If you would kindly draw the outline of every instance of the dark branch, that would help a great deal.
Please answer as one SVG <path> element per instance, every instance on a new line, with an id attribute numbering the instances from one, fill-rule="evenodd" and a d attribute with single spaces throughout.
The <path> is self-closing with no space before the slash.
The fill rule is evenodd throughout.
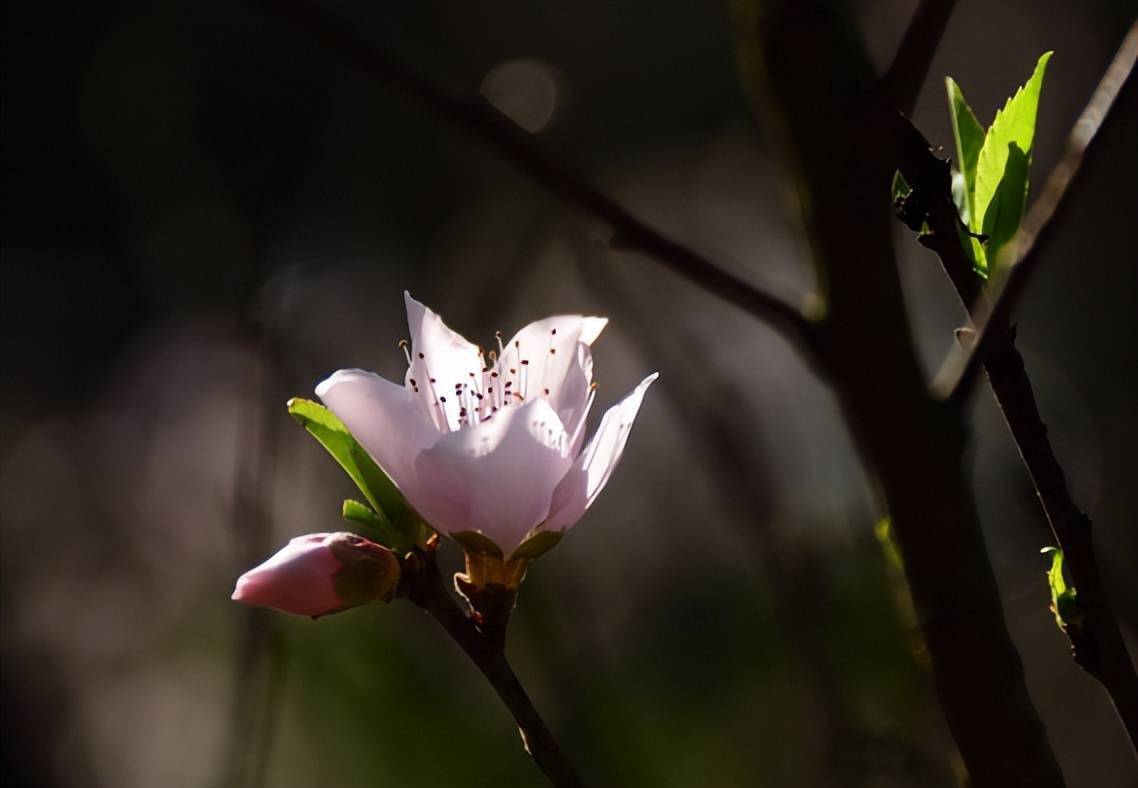
<path id="1" fill-rule="evenodd" d="M 584 784 L 560 748 L 506 659 L 501 642 L 483 633 L 462 610 L 446 589 L 433 555 L 416 555 L 404 564 L 406 580 L 400 592 L 432 616 L 461 648 L 484 675 L 509 711 L 517 724 L 526 750 L 540 769 L 557 788 L 582 788 Z"/>
<path id="2" fill-rule="evenodd" d="M 955 6 L 957 0 L 922 0 L 912 18 L 892 63 L 884 78 L 885 89 L 891 98 L 894 107 L 906 115 L 911 115 L 921 88 L 925 82 L 928 70 Z"/>
<path id="3" fill-rule="evenodd" d="M 1015 331 L 1005 323 L 989 323 L 990 346 L 983 359 L 992 388 L 1035 487 L 1057 544 L 1065 551 L 1065 569 L 1078 593 L 1082 621 L 1070 621 L 1067 630 L 1075 660 L 1106 688 L 1134 746 L 1138 749 L 1138 680 L 1124 640 L 1104 590 L 1093 546 L 1091 521 L 1074 502 L 1061 467 L 1050 444 L 1022 358 L 1015 345 Z M 920 242 L 937 253 L 967 312 L 978 308 L 977 301 L 982 298 L 981 281 L 964 253 L 957 227 L 958 220 L 947 178 L 947 163 L 934 155 L 926 139 L 905 120 L 899 128 L 898 166 L 926 211 L 927 233 L 920 236 Z"/>
<path id="4" fill-rule="evenodd" d="M 1012 309 L 1039 261 L 1046 242 L 1051 237 L 1054 220 L 1091 144 L 1095 139 L 1117 97 L 1132 75 L 1138 51 L 1138 21 L 1129 32 L 1071 133 L 1063 157 L 1050 175 L 1040 196 L 1029 212 L 1013 240 L 1005 246 L 992 266 L 993 278 L 988 289 L 993 292 L 989 299 L 977 303 L 972 319 L 977 331 L 976 340 L 967 347 L 954 348 L 934 380 L 933 388 L 941 397 L 959 400 L 966 398 L 983 360 L 999 331 L 1009 318 Z"/>
<path id="5" fill-rule="evenodd" d="M 532 136 L 504 116 L 478 96 L 449 92 L 420 76 L 362 38 L 352 26 L 329 17 L 307 0 L 258 0 L 295 20 L 362 70 L 388 86 L 414 98 L 450 122 L 488 143 L 546 188 L 607 225 L 623 246 L 642 252 L 698 286 L 770 324 L 810 356 L 816 344 L 814 326 L 801 309 L 737 277 L 645 224 L 619 203 L 591 186 L 586 180 L 541 151 Z"/>

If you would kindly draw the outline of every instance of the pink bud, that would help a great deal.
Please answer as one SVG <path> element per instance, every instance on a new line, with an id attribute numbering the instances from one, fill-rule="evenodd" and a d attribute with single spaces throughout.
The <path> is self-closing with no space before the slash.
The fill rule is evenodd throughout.
<path id="1" fill-rule="evenodd" d="M 285 612 L 316 618 L 380 599 L 387 602 L 391 599 L 398 584 L 400 572 L 398 560 L 390 550 L 353 534 L 340 532 L 312 534 L 296 537 L 267 561 L 242 575 L 237 582 L 232 599 L 250 605 L 271 607 Z"/>

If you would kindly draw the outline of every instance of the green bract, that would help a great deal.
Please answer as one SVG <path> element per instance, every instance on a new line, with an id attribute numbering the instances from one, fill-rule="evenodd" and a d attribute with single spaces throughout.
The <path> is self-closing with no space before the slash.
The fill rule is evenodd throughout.
<path id="1" fill-rule="evenodd" d="M 1037 115 L 1045 70 L 1052 53 L 1047 51 L 1039 59 L 1031 77 L 1006 103 L 985 133 L 968 105 L 958 84 L 950 78 L 945 81 L 955 142 L 958 171 L 954 174 L 953 195 L 962 219 L 970 232 L 988 238 L 984 243 L 974 238 L 966 239 L 966 245 L 977 274 L 987 277 L 994 266 L 1003 247 L 1014 237 L 1024 215 L 1028 190 L 1028 173 L 1032 155 Z"/>

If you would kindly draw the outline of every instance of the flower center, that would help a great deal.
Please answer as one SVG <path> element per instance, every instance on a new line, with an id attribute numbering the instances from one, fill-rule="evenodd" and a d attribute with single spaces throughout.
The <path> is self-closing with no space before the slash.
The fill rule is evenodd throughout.
<path id="1" fill-rule="evenodd" d="M 498 348 L 487 353 L 480 348 L 470 354 L 470 358 L 432 359 L 420 351 L 413 355 L 408 340 L 401 340 L 398 345 L 403 349 L 409 368 L 407 382 L 413 393 L 422 397 L 437 428 L 445 432 L 455 431 L 491 420 L 499 410 L 519 406 L 534 397 L 553 397 L 551 373 L 557 351 L 555 344 L 557 329 L 549 331 L 547 347 L 538 349 L 517 339 L 508 346 L 503 344 L 501 332 L 494 332 Z M 536 351 L 540 356 L 531 358 Z M 531 372 L 536 366 L 538 374 Z"/>

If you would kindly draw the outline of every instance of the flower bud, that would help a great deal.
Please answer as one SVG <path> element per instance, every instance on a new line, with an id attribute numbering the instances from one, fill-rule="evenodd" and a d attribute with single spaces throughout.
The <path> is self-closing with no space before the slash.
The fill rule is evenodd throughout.
<path id="1" fill-rule="evenodd" d="M 377 600 L 391 601 L 399 581 L 400 569 L 397 557 L 388 549 L 354 534 L 340 532 L 312 534 L 296 537 L 267 561 L 242 575 L 238 580 L 232 598 L 245 604 L 275 608 L 284 612 L 316 618 Z"/>

